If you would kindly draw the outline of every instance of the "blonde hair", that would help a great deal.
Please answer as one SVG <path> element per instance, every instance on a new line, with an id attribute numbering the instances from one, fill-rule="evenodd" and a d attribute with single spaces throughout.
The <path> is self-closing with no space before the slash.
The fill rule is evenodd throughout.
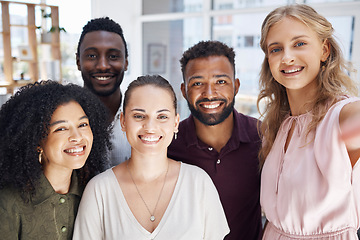
<path id="1" fill-rule="evenodd" d="M 260 91 L 257 102 L 258 109 L 263 119 L 260 129 L 260 133 L 263 138 L 263 146 L 259 153 L 261 167 L 271 149 L 278 131 L 282 122 L 290 112 L 290 108 L 285 87 L 279 84 L 273 77 L 268 64 L 266 40 L 268 34 L 271 27 L 285 17 L 289 17 L 303 23 L 316 32 L 321 41 L 328 41 L 330 48 L 330 54 L 327 60 L 321 64 L 317 78 L 317 93 L 313 101 L 312 120 L 307 129 L 307 133 L 315 129 L 317 125 L 323 118 L 329 107 L 336 102 L 339 96 L 347 94 L 356 95 L 357 89 L 354 81 L 352 81 L 348 74 L 351 70 L 350 64 L 345 61 L 339 46 L 334 38 L 332 25 L 328 20 L 319 14 L 311 7 L 303 4 L 296 4 L 277 8 L 268 14 L 262 24 L 260 44 L 265 55 L 260 74 Z M 260 102 L 265 99 L 265 107 L 263 111 L 260 110 Z"/>

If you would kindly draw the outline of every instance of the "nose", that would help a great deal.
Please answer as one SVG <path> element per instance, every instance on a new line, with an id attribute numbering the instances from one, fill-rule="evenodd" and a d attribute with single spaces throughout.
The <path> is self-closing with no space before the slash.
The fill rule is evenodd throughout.
<path id="1" fill-rule="evenodd" d="M 145 129 L 146 133 L 152 133 L 154 132 L 156 127 L 156 123 L 155 120 L 151 119 L 147 119 L 144 123 L 143 128 Z"/>
<path id="2" fill-rule="evenodd" d="M 285 49 L 283 50 L 282 63 L 289 65 L 293 64 L 295 62 L 295 58 L 294 55 L 291 50 Z"/>
<path id="3" fill-rule="evenodd" d="M 99 70 L 104 71 L 110 68 L 110 66 L 108 60 L 106 56 L 100 56 L 97 63 L 96 68 Z"/>
<path id="4" fill-rule="evenodd" d="M 80 142 L 82 139 L 82 135 L 80 131 L 78 130 L 80 129 L 75 128 L 77 129 L 74 129 L 70 130 L 69 142 Z"/>
<path id="5" fill-rule="evenodd" d="M 215 86 L 212 84 L 207 84 L 204 89 L 203 94 L 202 92 L 203 97 L 209 98 L 210 99 L 216 95 L 217 94 L 217 90 Z"/>

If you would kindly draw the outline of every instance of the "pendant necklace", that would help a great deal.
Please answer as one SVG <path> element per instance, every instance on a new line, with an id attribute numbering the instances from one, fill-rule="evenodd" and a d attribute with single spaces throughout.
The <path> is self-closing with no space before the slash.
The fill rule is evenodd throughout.
<path id="1" fill-rule="evenodd" d="M 134 184 L 137 191 L 137 192 L 142 200 L 150 215 L 150 221 L 153 222 L 155 221 L 155 215 L 154 217 L 159 201 L 161 196 L 164 188 L 168 172 L 169 168 L 169 162 L 168 165 L 165 176 L 163 185 L 159 194 L 159 196 L 156 203 L 155 207 L 152 214 L 150 210 L 146 203 L 141 194 L 132 176 L 130 169 L 129 170 L 128 165 L 129 161 L 128 161 L 126 166 L 129 173 L 132 181 Z"/>

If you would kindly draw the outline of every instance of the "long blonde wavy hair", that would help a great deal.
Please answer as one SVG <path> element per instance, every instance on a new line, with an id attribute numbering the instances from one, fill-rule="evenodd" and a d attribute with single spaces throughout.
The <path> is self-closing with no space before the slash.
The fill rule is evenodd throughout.
<path id="1" fill-rule="evenodd" d="M 302 4 L 297 4 L 293 5 L 289 5 L 277 8 L 268 14 L 262 24 L 260 44 L 265 55 L 260 74 L 260 92 L 257 101 L 257 106 L 263 120 L 259 130 L 263 138 L 263 146 L 259 153 L 260 165 L 262 166 L 273 145 L 278 131 L 281 124 L 285 118 L 290 112 L 290 108 L 285 87 L 276 82 L 270 70 L 267 57 L 267 52 L 266 39 L 271 27 L 285 17 L 290 17 L 303 23 L 316 32 L 321 41 L 328 40 L 330 47 L 330 54 L 327 60 L 321 64 L 317 78 L 317 93 L 313 101 L 312 120 L 307 129 L 307 133 L 315 129 L 317 125 L 323 118 L 329 107 L 337 101 L 340 96 L 346 94 L 353 95 L 357 95 L 358 91 L 354 81 L 352 81 L 348 74 L 352 70 L 350 64 L 345 61 L 339 46 L 333 36 L 333 29 L 331 23 L 309 6 Z M 262 111 L 260 107 L 262 100 L 266 104 Z"/>

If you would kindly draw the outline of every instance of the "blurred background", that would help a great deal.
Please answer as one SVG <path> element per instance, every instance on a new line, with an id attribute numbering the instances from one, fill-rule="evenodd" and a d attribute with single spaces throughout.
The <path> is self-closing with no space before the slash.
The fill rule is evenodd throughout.
<path id="1" fill-rule="evenodd" d="M 129 67 L 121 87 L 123 93 L 129 83 L 140 75 L 151 74 L 159 74 L 169 80 L 176 91 L 179 102 L 179 112 L 182 120 L 190 114 L 187 105 L 180 92 L 182 78 L 179 61 L 184 51 L 201 40 L 219 40 L 234 48 L 236 55 L 236 77 L 240 79 L 241 86 L 236 98 L 236 110 L 257 117 L 256 101 L 258 90 L 258 76 L 264 56 L 259 46 L 261 24 L 266 15 L 275 8 L 282 5 L 297 3 L 307 3 L 332 22 L 337 37 L 347 60 L 351 61 L 356 69 L 360 70 L 360 1 L 312 0 L 297 1 L 293 0 L 136 0 L 129 1 L 118 0 L 20 0 L 16 1 L 1 1 L 0 34 L 0 105 L 20 86 L 43 79 L 52 79 L 66 83 L 70 82 L 82 85 L 81 75 L 76 66 L 75 57 L 78 40 L 83 26 L 92 18 L 108 16 L 117 22 L 122 26 L 129 50 Z M 355 77 L 359 83 L 359 73 Z"/>

